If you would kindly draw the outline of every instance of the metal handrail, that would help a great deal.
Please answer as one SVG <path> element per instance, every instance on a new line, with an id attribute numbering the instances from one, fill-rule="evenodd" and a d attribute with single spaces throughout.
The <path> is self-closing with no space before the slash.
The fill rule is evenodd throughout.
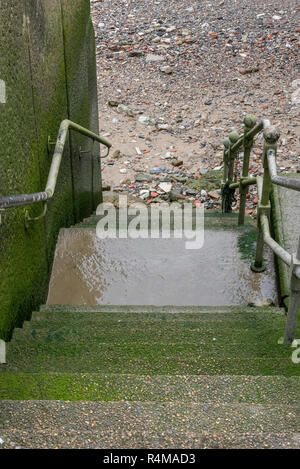
<path id="1" fill-rule="evenodd" d="M 272 250 L 284 263 L 290 267 L 290 296 L 284 338 L 284 343 L 289 344 L 293 342 L 297 325 L 297 321 L 300 304 L 300 237 L 298 244 L 297 253 L 292 255 L 283 248 L 271 237 L 269 225 L 270 205 L 270 195 L 272 188 L 272 184 L 278 185 L 293 190 L 300 191 L 300 181 L 292 178 L 285 178 L 277 175 L 276 161 L 277 149 L 277 144 L 280 134 L 274 127 L 269 126 L 264 132 L 264 144 L 263 157 L 264 171 L 263 184 L 259 183 L 259 195 L 258 216 L 259 236 L 257 244 L 255 261 L 251 269 L 256 272 L 264 270 L 263 259 L 263 247 L 265 242 Z"/>
<path id="2" fill-rule="evenodd" d="M 263 119 L 257 123 L 256 117 L 252 115 L 247 115 L 244 120 L 244 133 L 240 135 L 233 131 L 224 141 L 224 150 L 223 154 L 224 164 L 224 178 L 222 192 L 222 205 L 223 211 L 228 212 L 232 211 L 232 206 L 233 196 L 235 189 L 239 188 L 240 194 L 239 226 L 244 224 L 247 189 L 248 185 L 256 184 L 256 178 L 248 178 L 250 156 L 254 141 L 254 137 L 260 132 L 271 126 L 269 120 Z M 237 157 L 239 149 L 243 146 L 244 148 L 244 156 L 242 174 L 239 182 L 233 182 L 234 170 L 234 162 Z"/>
<path id="3" fill-rule="evenodd" d="M 284 338 L 284 343 L 288 344 L 293 342 L 297 323 L 298 312 L 300 305 L 300 237 L 296 255 L 291 255 L 273 239 L 270 233 L 269 217 L 271 209 L 270 200 L 270 195 L 273 184 L 300 192 L 300 180 L 278 176 L 276 165 L 277 143 L 280 135 L 276 128 L 271 126 L 269 121 L 265 119 L 257 124 L 255 116 L 249 115 L 244 118 L 244 135 L 240 136 L 235 132 L 231 133 L 228 138 L 224 140 L 224 179 L 222 191 L 222 205 L 226 212 L 231 211 L 231 205 L 234 191 L 239 188 L 240 196 L 239 225 L 244 224 L 247 185 L 257 184 L 258 190 L 258 224 L 259 232 L 257 244 L 255 261 L 250 268 L 255 272 L 261 272 L 265 270 L 265 266 L 263 262 L 263 252 L 264 244 L 268 245 L 277 256 L 290 268 L 291 276 L 291 291 Z M 263 163 L 264 169 L 263 179 L 259 176 L 249 179 L 248 174 L 250 155 L 254 142 L 254 136 L 262 130 L 264 131 Z M 234 164 L 239 148 L 244 145 L 244 155 L 242 175 L 239 182 L 233 182 Z"/>
<path id="4" fill-rule="evenodd" d="M 274 150 L 269 150 L 267 154 L 268 164 L 271 180 L 274 184 L 298 191 L 300 191 L 300 180 L 296 179 L 288 178 L 281 177 L 277 175 L 276 158 Z"/>
<path id="5" fill-rule="evenodd" d="M 238 150 L 243 145 L 244 141 L 244 139 L 252 139 L 259 133 L 263 130 L 270 126 L 270 121 L 266 119 L 262 119 L 259 123 L 255 124 L 251 129 L 251 127 L 246 125 L 247 119 L 248 118 L 252 119 L 255 117 L 251 115 L 247 115 L 244 122 L 245 124 L 245 129 L 246 129 L 245 133 L 239 136 L 237 141 L 231 146 L 230 150 L 234 152 Z M 225 156 L 228 156 L 229 152 L 229 148 L 228 150 L 225 150 Z"/>
<path id="6" fill-rule="evenodd" d="M 264 241 L 272 250 L 286 265 L 291 266 L 292 258 L 291 254 L 290 254 L 284 249 L 271 237 L 270 230 L 269 221 L 267 216 L 263 214 L 260 218 L 260 223 L 262 228 Z"/>
<path id="7" fill-rule="evenodd" d="M 71 129 L 104 145 L 108 148 L 107 156 L 112 145 L 110 142 L 89 130 L 69 120 L 63 120 L 60 126 L 51 165 L 45 190 L 41 192 L 35 193 L 0 197 L 0 210 L 42 202 L 46 202 L 51 199 L 54 195 L 63 154 L 67 138 L 68 132 Z"/>

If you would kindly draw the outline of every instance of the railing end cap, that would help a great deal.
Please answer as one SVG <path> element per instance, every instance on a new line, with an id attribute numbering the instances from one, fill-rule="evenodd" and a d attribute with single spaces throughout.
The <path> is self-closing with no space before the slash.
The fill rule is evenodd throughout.
<path id="1" fill-rule="evenodd" d="M 280 137 L 280 133 L 278 129 L 274 126 L 268 126 L 264 131 L 264 138 L 267 144 L 275 144 L 278 140 Z"/>
<path id="2" fill-rule="evenodd" d="M 230 146 L 230 142 L 229 138 L 225 138 L 223 142 L 223 144 L 225 148 L 229 148 Z"/>
<path id="3" fill-rule="evenodd" d="M 244 123 L 245 127 L 249 128 L 253 128 L 256 124 L 257 121 L 256 116 L 252 115 L 253 114 L 247 114 L 244 119 Z"/>
<path id="4" fill-rule="evenodd" d="M 229 138 L 230 142 L 234 144 L 235 143 L 239 140 L 239 135 L 235 130 L 233 133 L 232 131 L 229 135 Z"/>

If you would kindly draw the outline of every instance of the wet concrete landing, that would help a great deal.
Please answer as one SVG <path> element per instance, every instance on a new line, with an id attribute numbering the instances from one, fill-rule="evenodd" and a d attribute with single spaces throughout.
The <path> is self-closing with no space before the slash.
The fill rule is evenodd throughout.
<path id="1" fill-rule="evenodd" d="M 111 239 L 101 240 L 96 237 L 95 229 L 81 229 L 76 228 L 61 230 L 57 245 L 49 291 L 48 304 L 86 305 L 90 306 L 99 305 L 200 305 L 237 305 L 243 303 L 261 303 L 271 298 L 276 303 L 275 276 L 271 252 L 265 254 L 268 266 L 266 273 L 256 274 L 249 269 L 249 261 L 242 259 L 238 246 L 239 231 L 227 231 L 206 230 L 203 249 L 195 250 L 186 250 L 184 239 Z"/>

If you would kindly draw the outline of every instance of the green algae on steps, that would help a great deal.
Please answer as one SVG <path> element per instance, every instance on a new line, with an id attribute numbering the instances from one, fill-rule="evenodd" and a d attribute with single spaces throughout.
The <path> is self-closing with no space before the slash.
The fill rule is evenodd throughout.
<path id="1" fill-rule="evenodd" d="M 10 371 L 37 372 L 53 372 L 62 371 L 67 372 L 94 373 L 161 374 L 227 374 L 250 375 L 269 375 L 300 376 L 300 365 L 293 364 L 291 358 L 293 350 L 288 346 L 270 346 L 253 344 L 245 348 L 244 343 L 216 346 L 212 343 L 205 347 L 197 344 L 175 344 L 153 343 L 145 344 L 141 343 L 133 344 L 122 343 L 118 344 L 101 344 L 93 345 L 90 349 L 85 345 L 53 343 L 47 344 L 31 344 L 25 348 L 21 345 L 16 344 L 8 349 L 8 365 L 2 366 L 2 370 Z"/>
<path id="2" fill-rule="evenodd" d="M 184 306 L 168 305 L 157 306 L 153 305 L 103 305 L 91 306 L 83 305 L 79 306 L 65 305 L 40 305 L 40 312 L 33 312 L 35 318 L 43 318 L 43 314 L 51 316 L 57 313 L 75 314 L 74 318 L 84 318 L 86 314 L 94 313 L 95 318 L 112 314 L 117 314 L 124 318 L 125 313 L 127 318 L 154 318 L 162 319 L 181 318 L 183 314 L 204 319 L 206 314 L 210 313 L 210 318 L 218 319 L 225 318 L 223 319 L 242 317 L 246 316 L 247 318 L 252 317 L 267 316 L 267 313 L 272 313 L 272 318 L 279 317 L 284 315 L 284 309 L 272 306 L 257 306 L 242 304 L 243 305 L 217 306 L 208 306 L 182 305 Z M 58 320 L 61 316 L 58 314 Z"/>
<path id="3" fill-rule="evenodd" d="M 59 357 L 52 354 L 44 355 L 42 359 L 37 363 L 32 364 L 33 356 L 23 357 L 22 367 L 24 372 L 30 372 L 39 373 L 47 371 L 50 372 L 55 372 L 59 369 L 69 373 L 77 372 L 82 373 L 86 372 L 99 373 L 123 373 L 134 374 L 138 371 L 141 374 L 166 374 L 177 375 L 181 373 L 186 374 L 205 374 L 218 375 L 222 374 L 264 376 L 280 375 L 285 376 L 300 376 L 300 366 L 292 363 L 291 356 L 285 359 L 273 358 L 203 358 L 199 360 L 188 358 L 188 362 L 180 357 L 168 357 L 165 350 L 160 346 L 161 351 L 166 355 L 157 357 L 153 355 L 145 357 L 145 360 L 140 359 L 140 355 L 141 350 L 135 352 L 135 356 L 132 360 L 126 355 L 122 360 L 123 352 L 122 346 L 117 354 L 105 360 L 101 357 L 92 361 L 87 353 L 84 357 L 75 357 L 78 350 L 74 351 L 74 356 L 72 359 L 63 357 Z M 11 366 L 11 371 L 17 370 Z M 52 360 L 56 360 L 54 365 Z"/>
<path id="4" fill-rule="evenodd" d="M 300 398 L 299 384 L 300 377 L 286 378 L 282 376 L 192 376 L 194 375 L 181 376 L 156 375 L 158 376 L 113 374 L 104 375 L 100 374 L 74 373 L 13 373 L 0 372 L 0 400 L 48 400 L 83 401 L 175 401 L 182 400 L 186 402 L 213 402 L 218 401 L 234 403 L 271 404 L 285 404 L 294 405 L 299 404 Z"/>
<path id="5" fill-rule="evenodd" d="M 62 341 L 61 337 L 55 338 L 38 341 L 33 339 L 25 348 L 26 340 L 14 341 L 7 345 L 7 370 L 16 368 L 21 370 L 24 363 L 28 372 L 29 361 L 32 360 L 32 367 L 37 366 L 47 357 L 53 356 L 53 360 L 59 359 L 72 362 L 77 356 L 79 361 L 84 356 L 90 363 L 86 365 L 91 372 L 92 361 L 95 365 L 100 361 L 104 362 L 130 360 L 140 359 L 143 363 L 150 362 L 155 365 L 155 359 L 162 366 L 164 354 L 167 361 L 174 359 L 183 360 L 187 363 L 209 358 L 236 358 L 237 362 L 241 358 L 259 358 L 290 359 L 294 349 L 291 345 L 282 345 L 272 342 L 265 342 L 266 334 L 259 334 L 251 336 L 247 342 L 248 333 L 247 329 L 244 334 L 240 331 L 240 335 L 235 339 L 232 333 L 231 340 L 218 340 L 214 337 L 210 340 L 205 341 L 204 337 L 200 337 L 198 342 L 194 334 L 190 341 L 187 334 L 181 334 L 178 330 L 177 341 L 175 333 L 172 338 L 164 337 L 147 337 L 143 339 L 142 334 L 135 339 L 135 333 L 127 337 L 117 336 L 110 342 L 101 336 L 102 341 L 97 337 L 92 337 L 89 343 L 77 343 L 76 336 L 70 338 L 70 341 Z M 273 337 L 280 337 L 275 331 Z M 56 366 L 53 362 L 51 369 Z M 127 331 L 122 331 L 124 335 Z M 119 368 L 118 372 L 123 371 Z M 55 368 L 56 372 L 60 370 Z"/>
<path id="6" fill-rule="evenodd" d="M 6 376 L 15 371 L 40 373 L 51 372 L 107 373 L 162 374 L 204 374 L 269 375 L 300 376 L 300 367 L 292 363 L 291 356 L 293 351 L 291 347 L 277 344 L 278 338 L 283 335 L 285 316 L 278 308 L 249 308 L 244 313 L 241 307 L 224 308 L 222 312 L 216 312 L 216 308 L 194 308 L 192 313 L 177 311 L 186 311 L 185 307 L 164 307 L 166 312 L 160 313 L 158 307 L 146 307 L 146 313 L 137 312 L 140 307 L 118 308 L 124 312 L 103 312 L 103 307 L 96 308 L 94 312 L 75 311 L 84 307 L 73 308 L 73 312 L 68 313 L 68 308 L 59 306 L 34 314 L 32 322 L 26 324 L 24 329 L 16 331 L 14 339 L 8 346 L 8 365 L 0 367 Z M 134 312 L 125 312 L 129 308 Z"/>
<path id="7" fill-rule="evenodd" d="M 192 313 L 186 312 L 165 312 L 157 313 L 153 311 L 148 313 L 138 312 L 136 308 L 129 312 L 125 309 L 120 312 L 108 311 L 110 312 L 76 310 L 68 311 L 70 307 L 66 306 L 64 310 L 60 308 L 47 311 L 33 313 L 32 320 L 24 323 L 23 329 L 16 329 L 13 337 L 18 337 L 31 328 L 39 330 L 45 327 L 61 329 L 65 327 L 72 330 L 80 329 L 82 334 L 84 328 L 108 329 L 109 334 L 111 325 L 117 325 L 118 329 L 127 326 L 129 330 L 133 327 L 138 328 L 144 328 L 143 324 L 151 325 L 152 329 L 155 325 L 163 327 L 173 327 L 184 328 L 186 324 L 192 324 L 196 327 L 201 325 L 201 331 L 205 328 L 219 328 L 226 329 L 229 323 L 237 329 L 251 329 L 263 332 L 270 331 L 277 327 L 278 332 L 284 328 L 286 317 L 283 311 L 274 308 L 258 310 L 255 308 L 250 308 L 246 314 L 237 309 L 233 312 L 216 312 L 212 309 L 205 312 L 196 312 Z"/>
<path id="8" fill-rule="evenodd" d="M 247 343 L 258 344 L 258 349 L 263 343 L 263 346 L 274 346 L 284 330 L 285 321 L 258 320 L 252 319 L 246 320 L 209 321 L 190 320 L 186 318 L 181 321 L 165 320 L 160 322 L 156 320 L 128 321 L 124 319 L 110 319 L 99 321 L 87 320 L 71 321 L 64 321 L 40 320 L 27 323 L 24 328 L 15 330 L 12 343 L 7 346 L 12 349 L 15 344 L 24 344 L 25 348 L 29 343 L 37 344 L 48 343 L 75 344 L 80 345 L 89 344 L 89 348 L 100 343 L 161 343 L 170 344 L 178 342 L 193 344 L 205 347 L 207 343 L 214 342 L 214 347 L 226 344 L 230 345 L 241 344 L 247 336 Z M 295 334 L 300 337 L 300 327 Z"/>

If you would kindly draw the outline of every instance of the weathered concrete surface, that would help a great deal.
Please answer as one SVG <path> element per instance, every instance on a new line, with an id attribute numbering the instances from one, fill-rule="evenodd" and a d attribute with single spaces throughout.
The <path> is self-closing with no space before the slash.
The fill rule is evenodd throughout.
<path id="1" fill-rule="evenodd" d="M 16 2 L 0 0 L 0 78 L 6 85 L 6 102 L 0 102 L 1 143 L 0 148 L 0 196 L 36 192 L 44 189 L 51 161 L 47 146 L 49 134 L 55 141 L 61 120 L 69 117 L 98 132 L 97 103 L 95 96 L 96 85 L 95 58 L 93 49 L 94 37 L 89 12 L 89 2 L 82 0 L 71 2 L 40 0 L 20 0 Z M 92 173 L 93 164 L 89 156 L 89 164 L 78 164 L 79 145 L 91 145 L 85 141 L 72 141 L 71 149 L 67 147 L 64 155 L 55 198 L 50 204 L 46 219 L 33 224 L 28 232 L 24 226 L 24 207 L 5 211 L 0 229 L 0 248 L 0 338 L 9 339 L 12 329 L 30 315 L 31 311 L 44 300 L 58 230 L 62 226 L 68 226 L 81 216 L 89 214 L 92 208 L 92 194 L 94 190 L 94 203 L 98 203 L 100 188 L 99 164 Z M 41 214 L 42 205 L 29 207 L 31 217 Z M 78 80 L 73 78 L 70 62 L 80 70 Z M 78 17 L 77 22 L 68 20 L 68 14 Z M 98 148 L 95 144 L 94 158 L 98 159 Z M 85 203 L 87 190 L 90 198 L 89 204 Z M 74 47 L 70 49 L 71 42 Z"/>
<path id="2" fill-rule="evenodd" d="M 300 448 L 298 406 L 240 404 L 229 404 L 221 402 L 189 403 L 183 401 L 159 403 L 151 402 L 113 402 L 107 403 L 83 402 L 71 403 L 67 402 L 45 401 L 26 402 L 2 401 L 0 407 L 0 414 L 5 422 L 0 430 L 0 434 L 4 442 L 4 448 L 10 448 L 10 441 L 15 441 L 14 445 L 25 448 L 165 448 Z"/>
<path id="3" fill-rule="evenodd" d="M 278 243 L 291 254 L 296 253 L 300 234 L 300 193 L 293 190 L 278 186 L 274 186 L 274 191 L 272 197 L 272 219 L 275 238 Z M 279 259 L 277 259 L 277 264 L 279 275 L 279 283 L 281 299 L 287 307 L 290 291 L 290 278 L 289 267 Z M 285 176 L 300 179 L 300 174 L 286 174 Z"/>
<path id="4" fill-rule="evenodd" d="M 97 90 L 95 78 L 96 74 L 96 57 L 92 44 L 94 44 L 93 28 L 90 18 L 90 5 L 88 1 L 76 0 L 62 0 L 63 30 L 65 44 L 66 66 L 66 77 L 68 88 L 69 116 L 72 121 L 79 122 L 83 126 L 98 132 Z M 72 133 L 71 137 L 73 157 L 72 157 L 76 220 L 82 219 L 84 215 L 94 209 L 99 202 L 100 178 L 100 164 L 98 160 L 97 147 L 92 141 L 77 133 Z M 95 183 L 95 200 L 92 194 Z"/>
<path id="5" fill-rule="evenodd" d="M 272 257 L 268 252 L 268 270 L 260 275 L 253 274 L 249 267 L 249 262 L 242 259 L 238 246 L 238 239 L 241 233 L 237 231 L 229 231 L 205 230 L 205 239 L 203 248 L 196 250 L 186 250 L 185 245 L 186 239 L 111 239 L 101 240 L 97 238 L 95 229 L 83 228 L 61 229 L 58 241 L 48 296 L 48 304 L 91 305 L 102 304 L 113 305 L 236 305 L 244 303 L 260 303 L 270 299 L 276 303 L 275 279 Z"/>
<path id="6" fill-rule="evenodd" d="M 52 155 L 45 144 L 50 136 L 52 141 L 56 141 L 59 123 L 68 115 L 68 99 L 66 95 L 67 83 L 65 74 L 64 43 L 60 0 L 49 2 L 45 0 L 26 0 L 26 10 L 27 14 L 30 54 L 31 81 L 33 93 L 33 106 L 35 117 L 37 139 L 35 143 L 34 151 L 38 156 L 41 183 L 41 187 L 45 187 L 51 163 Z M 57 232 L 61 226 L 70 225 L 74 219 L 71 161 L 69 144 L 67 144 L 63 157 L 54 199 L 49 203 L 45 221 L 45 235 L 46 235 L 49 264 L 51 263 Z"/>

